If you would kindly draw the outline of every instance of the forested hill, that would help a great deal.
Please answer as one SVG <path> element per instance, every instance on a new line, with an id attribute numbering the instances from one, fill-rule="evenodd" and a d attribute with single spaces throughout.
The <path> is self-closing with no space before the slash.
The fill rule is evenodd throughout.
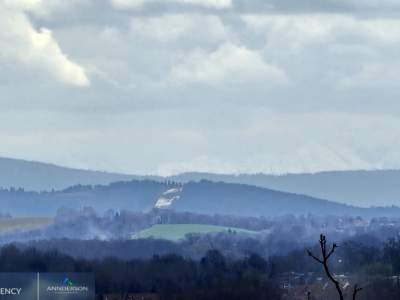
<path id="1" fill-rule="evenodd" d="M 47 192 L 27 192 L 21 189 L 4 189 L 0 191 L 0 201 L 2 205 L 2 212 L 17 216 L 52 216 L 56 213 L 57 209 L 62 207 L 79 209 L 85 207 L 93 207 L 100 213 L 109 209 L 137 211 L 148 211 L 156 207 L 206 214 L 213 214 L 247 216 L 272 216 L 288 214 L 349 215 L 369 217 L 374 216 L 400 216 L 400 208 L 360 208 L 301 195 L 282 192 L 247 185 L 210 182 L 210 181 L 191 182 L 183 185 L 171 182 L 160 182 L 147 180 L 143 181 L 134 180 L 126 182 L 118 182 L 107 185 L 86 186 L 78 185 L 61 191 Z"/>
<path id="2" fill-rule="evenodd" d="M 318 198 L 327 199 L 334 201 L 353 205 L 366 207 L 371 206 L 384 206 L 393 205 L 400 206 L 400 170 L 375 170 L 367 171 L 361 170 L 359 171 L 335 171 L 312 173 L 275 175 L 261 174 L 242 174 L 238 175 L 203 173 L 185 173 L 171 177 L 170 179 L 180 182 L 200 181 L 204 179 L 217 182 L 221 181 L 231 183 L 238 183 L 245 184 L 293 193 L 303 194 Z"/>
<path id="3" fill-rule="evenodd" d="M 352 171 L 338 171 L 322 172 L 311 174 L 288 174 L 284 175 L 250 174 L 233 175 L 229 174 L 195 173 L 186 173 L 169 177 L 129 175 L 67 168 L 50 164 L 5 158 L 0 158 L 0 187 L 7 188 L 14 187 L 32 191 L 59 190 L 76 185 L 105 185 L 118 181 L 140 180 L 147 179 L 162 182 L 168 180 L 184 183 L 203 180 L 218 182 L 245 184 L 286 192 L 301 194 L 362 207 L 395 205 L 400 207 L 400 170 Z"/>
<path id="4" fill-rule="evenodd" d="M 303 215 L 309 214 L 324 215 L 348 215 L 368 217 L 379 216 L 400 216 L 400 208 L 394 207 L 381 208 L 377 207 L 371 208 L 362 208 L 316 198 L 304 195 L 284 192 L 263 188 L 242 184 L 233 184 L 221 182 L 214 182 L 203 180 L 199 182 L 190 182 L 184 185 L 180 200 L 174 202 L 172 207 L 179 211 L 190 211 L 207 214 L 213 213 L 222 214 L 229 214 L 247 216 L 272 216 L 288 214 Z"/>

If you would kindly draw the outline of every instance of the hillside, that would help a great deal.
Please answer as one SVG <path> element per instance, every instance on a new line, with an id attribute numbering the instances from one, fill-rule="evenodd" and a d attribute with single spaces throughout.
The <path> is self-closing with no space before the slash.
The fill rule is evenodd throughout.
<path id="1" fill-rule="evenodd" d="M 104 212 L 109 209 L 121 210 L 125 209 L 133 211 L 146 211 L 151 210 L 160 195 L 171 187 L 170 185 L 153 181 L 137 181 L 133 180 L 128 182 L 117 182 L 106 185 L 86 186 L 78 185 L 60 191 L 42 192 L 38 192 L 9 189 L 0 190 L 0 201 L 2 204 L 2 211 L 15 216 L 53 216 L 59 208 L 74 208 L 79 209 L 87 207 L 92 207 L 99 212 Z"/>
<path id="2" fill-rule="evenodd" d="M 54 216 L 58 208 L 71 208 L 80 209 L 86 207 L 92 207 L 101 213 L 111 209 L 117 210 L 148 211 L 163 203 L 162 209 L 172 209 L 183 212 L 191 212 L 203 214 L 212 214 L 246 216 L 274 216 L 287 214 L 348 215 L 371 217 L 372 216 L 400 216 L 400 208 L 361 208 L 342 204 L 302 195 L 277 191 L 263 188 L 240 184 L 217 183 L 208 181 L 192 182 L 182 185 L 175 183 L 163 183 L 146 180 L 142 181 L 134 180 L 127 182 L 118 182 L 107 185 L 85 186 L 78 185 L 61 191 L 47 192 L 28 192 L 21 190 L 0 190 L 0 197 L 3 213 L 8 213 L 14 216 Z"/>
<path id="3" fill-rule="evenodd" d="M 299 194 L 289 193 L 278 191 L 242 184 L 234 184 L 219 182 L 213 182 L 203 180 L 199 182 L 190 182 L 184 185 L 180 198 L 172 203 L 171 208 L 180 211 L 189 211 L 204 214 L 221 214 L 245 216 L 272 216 L 288 214 L 303 215 L 309 214 L 324 215 L 358 215 L 367 217 L 384 215 L 385 216 L 400 215 L 400 209 L 396 208 L 362 208 L 320 199 Z"/>
<path id="4" fill-rule="evenodd" d="M 251 174 L 231 175 L 204 173 L 184 173 L 179 175 L 167 177 L 128 175 L 95 171 L 66 168 L 50 164 L 5 158 L 0 158 L 0 187 L 7 188 L 13 187 L 20 188 L 30 191 L 42 191 L 61 190 L 76 185 L 106 185 L 113 182 L 146 179 L 161 182 L 168 180 L 184 183 L 192 181 L 199 181 L 203 179 L 215 182 L 220 182 L 244 184 L 292 193 L 302 194 L 317 198 L 364 207 L 373 206 L 388 206 L 393 205 L 400 206 L 400 170 L 352 171 L 341 171 L 323 172 L 311 174 L 293 174 L 281 175 Z"/>
<path id="5" fill-rule="evenodd" d="M 257 174 L 225 175 L 205 173 L 187 173 L 171 177 L 170 179 L 180 182 L 198 181 L 204 179 L 217 182 L 221 181 L 229 183 L 236 183 L 252 185 L 286 192 L 302 194 L 310 196 L 363 207 L 374 206 L 388 206 L 393 205 L 400 206 L 400 170 L 376 170 L 374 171 L 339 171 L 323 172 L 311 174 L 299 174 L 275 175 Z"/>

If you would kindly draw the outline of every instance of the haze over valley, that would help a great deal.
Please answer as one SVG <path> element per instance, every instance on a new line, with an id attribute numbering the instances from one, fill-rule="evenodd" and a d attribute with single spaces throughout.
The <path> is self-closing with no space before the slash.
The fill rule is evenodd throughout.
<path id="1" fill-rule="evenodd" d="M 146 300 L 400 300 L 400 2 L 391 0 L 279 0 L 0 0 L 0 299 L 15 290 L 23 293 L 19 299 Z"/>

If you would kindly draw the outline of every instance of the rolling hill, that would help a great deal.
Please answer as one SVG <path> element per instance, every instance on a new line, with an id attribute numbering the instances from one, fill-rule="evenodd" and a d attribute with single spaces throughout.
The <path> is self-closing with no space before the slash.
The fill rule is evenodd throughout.
<path id="1" fill-rule="evenodd" d="M 112 173 L 84 170 L 62 167 L 51 164 L 6 158 L 0 158 L 0 187 L 7 188 L 13 187 L 16 188 L 22 188 L 29 191 L 58 190 L 64 189 L 71 186 L 80 184 L 83 185 L 108 184 L 112 182 L 135 179 L 140 177 L 136 176 Z"/>
<path id="2" fill-rule="evenodd" d="M 179 182 L 199 181 L 204 179 L 216 182 L 223 181 L 223 182 L 245 184 L 277 190 L 292 193 L 304 194 L 310 196 L 363 207 L 374 206 L 388 206 L 393 205 L 400 206 L 400 170 L 374 170 L 372 171 L 336 171 L 302 174 L 271 175 L 260 174 L 225 175 L 206 173 L 186 173 L 171 177 L 170 179 Z"/>
<path id="3" fill-rule="evenodd" d="M 313 197 L 362 207 L 400 205 L 400 170 L 352 171 L 340 171 L 322 172 L 310 174 L 289 174 L 283 175 L 249 174 L 234 175 L 226 174 L 198 173 L 185 173 L 169 177 L 147 176 L 128 175 L 95 171 L 66 168 L 50 164 L 5 158 L 0 158 L 0 187 L 7 188 L 22 188 L 29 191 L 41 191 L 62 190 L 75 185 L 105 185 L 118 181 L 141 180 L 146 179 L 161 182 L 170 180 L 181 183 L 187 183 L 191 181 L 199 181 L 204 179 L 209 181 L 244 184 L 285 192 L 307 195 Z"/>
<path id="4" fill-rule="evenodd" d="M 211 214 L 245 216 L 273 216 L 289 214 L 300 215 L 308 214 L 323 215 L 349 215 L 369 217 L 376 216 L 400 216 L 400 209 L 396 207 L 384 208 L 362 208 L 333 202 L 303 195 L 283 192 L 241 184 L 234 184 L 219 182 L 203 181 L 184 184 L 169 182 L 160 182 L 147 180 L 141 181 L 134 180 L 126 182 L 118 182 L 107 185 L 85 186 L 80 185 L 68 188 L 61 191 L 43 192 L 27 192 L 23 190 L 7 189 L 0 190 L 0 199 L 3 214 L 8 213 L 14 216 L 54 216 L 58 208 L 69 208 L 80 209 L 86 207 L 93 207 L 97 211 L 101 213 L 111 209 L 117 210 L 146 211 L 156 208 L 159 203 L 163 203 L 162 209 L 172 209 L 179 212 L 191 212 L 203 214 Z"/>

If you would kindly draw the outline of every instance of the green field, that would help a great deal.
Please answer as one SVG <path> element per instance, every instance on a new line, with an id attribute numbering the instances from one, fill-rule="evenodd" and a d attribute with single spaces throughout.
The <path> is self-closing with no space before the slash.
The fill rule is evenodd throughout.
<path id="1" fill-rule="evenodd" d="M 50 218 L 46 218 L 38 217 L 35 218 L 32 217 L 28 218 L 10 218 L 0 219 L 0 234 L 9 232 L 14 231 L 25 231 L 42 228 L 51 224 L 54 221 Z"/>
<path id="2" fill-rule="evenodd" d="M 131 239 L 150 238 L 150 237 L 155 238 L 171 240 L 175 241 L 184 238 L 188 234 L 192 233 L 197 234 L 202 234 L 222 232 L 227 232 L 229 231 L 239 233 L 251 234 L 255 234 L 258 232 L 237 228 L 220 226 L 200 224 L 158 224 L 143 230 L 138 233 L 133 235 Z"/>

